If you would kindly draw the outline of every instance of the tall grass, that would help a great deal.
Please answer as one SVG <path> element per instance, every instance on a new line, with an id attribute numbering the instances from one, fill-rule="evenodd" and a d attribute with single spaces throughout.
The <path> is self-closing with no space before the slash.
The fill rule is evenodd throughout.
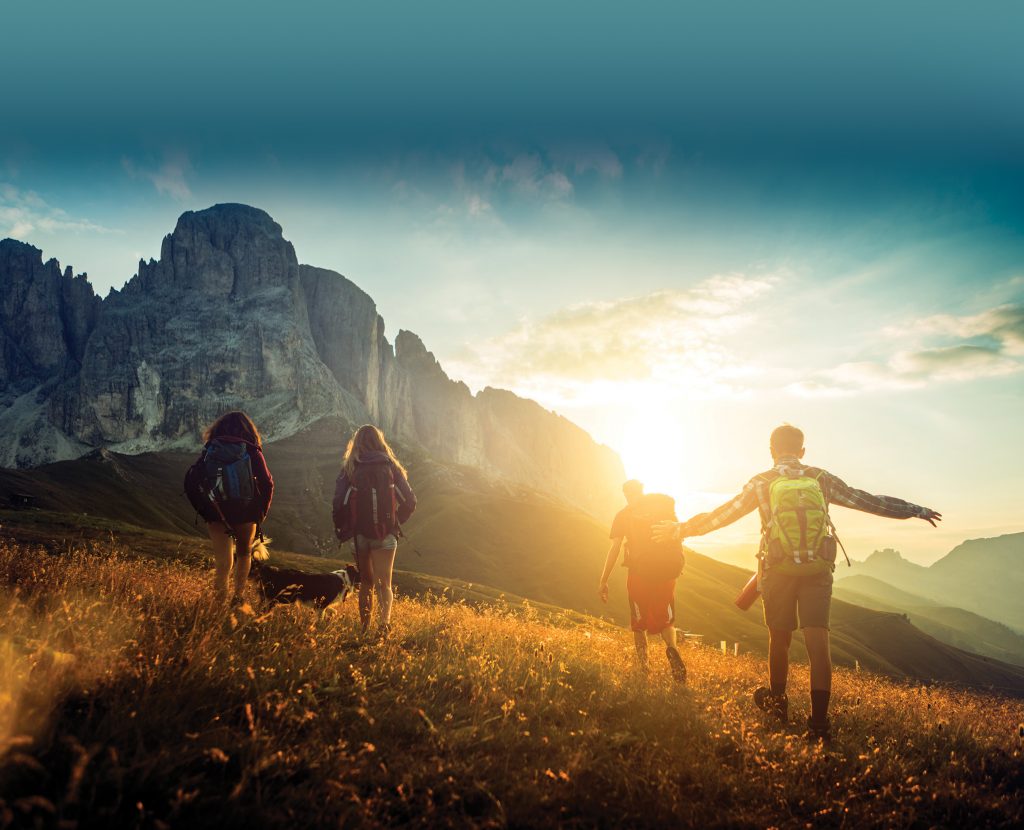
<path id="1" fill-rule="evenodd" d="M 777 731 L 763 725 L 749 695 L 764 673 L 761 661 L 698 647 L 684 649 L 692 680 L 686 690 L 675 687 L 656 648 L 648 677 L 634 669 L 628 633 L 597 623 L 549 619 L 499 605 L 477 610 L 431 596 L 396 601 L 393 634 L 384 642 L 360 636 L 354 601 L 321 614 L 302 606 L 265 607 L 256 596 L 233 613 L 210 603 L 210 573 L 187 563 L 139 559 L 113 541 L 76 547 L 61 555 L 0 541 L 0 710 L 0 826 L 376 826 L 388 824 L 459 826 L 612 825 L 730 827 L 863 826 L 1019 826 L 1024 820 L 1020 702 L 987 695 L 901 684 L 863 673 L 837 671 L 834 712 L 837 738 L 831 750 L 806 744 L 799 730 Z M 796 667 L 789 692 L 797 711 L 807 692 L 807 671 Z"/>

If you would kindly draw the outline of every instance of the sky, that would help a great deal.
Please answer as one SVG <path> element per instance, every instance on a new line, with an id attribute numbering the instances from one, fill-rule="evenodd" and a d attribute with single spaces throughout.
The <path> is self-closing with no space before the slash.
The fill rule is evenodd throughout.
<path id="1" fill-rule="evenodd" d="M 1023 530 L 1024 440 L 1024 74 L 1018 42 L 1024 16 L 1019 4 L 861 3 L 844 8 L 822 3 L 379 3 L 370 8 L 332 3 L 186 2 L 168 6 L 118 2 L 23 4 L 5 7 L 4 101 L 0 140 L 0 235 L 24 239 L 88 277 L 101 295 L 131 279 L 140 258 L 153 258 L 181 212 L 233 201 L 262 207 L 278 221 L 303 262 L 343 272 L 373 296 L 392 336 L 404 327 L 420 335 L 451 376 L 471 385 L 511 388 L 572 419 L 622 454 L 627 473 L 675 496 L 684 517 L 717 505 L 768 464 L 767 435 L 779 422 L 797 423 L 807 434 L 808 459 L 862 489 L 906 498 L 944 512 L 943 527 L 888 521 L 837 509 L 834 520 L 855 559 L 890 545 L 927 564 L 963 540 Z M 758 532 L 753 518 L 692 544 L 699 549 L 751 543 Z"/>

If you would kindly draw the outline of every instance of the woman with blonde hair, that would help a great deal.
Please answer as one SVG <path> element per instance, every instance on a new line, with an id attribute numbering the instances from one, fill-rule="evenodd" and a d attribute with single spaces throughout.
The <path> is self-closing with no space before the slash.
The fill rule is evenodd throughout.
<path id="1" fill-rule="evenodd" d="M 214 589 L 217 600 L 221 602 L 227 597 L 229 577 L 233 575 L 233 601 L 240 601 L 251 566 L 251 550 L 259 528 L 265 520 L 272 500 L 274 484 L 262 452 L 262 439 L 256 427 L 247 414 L 241 411 L 231 411 L 219 417 L 203 434 L 205 445 L 198 461 L 190 467 L 185 480 L 185 491 L 199 515 L 206 521 L 215 559 Z"/>
<path id="2" fill-rule="evenodd" d="M 380 633 L 385 636 L 390 630 L 390 617 L 393 600 L 392 573 L 402 524 L 411 516 L 416 506 L 416 500 L 408 481 L 407 473 L 388 444 L 382 432 L 374 425 L 363 425 L 357 429 L 348 443 L 336 487 L 333 503 L 333 516 L 336 533 L 343 542 L 353 538 L 357 564 L 360 575 L 359 607 L 362 632 L 367 632 L 372 612 L 374 590 L 377 595 Z"/>

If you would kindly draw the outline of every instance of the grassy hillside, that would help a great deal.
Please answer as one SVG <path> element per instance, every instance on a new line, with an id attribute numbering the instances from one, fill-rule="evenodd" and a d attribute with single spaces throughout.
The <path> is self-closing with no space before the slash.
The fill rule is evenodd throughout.
<path id="1" fill-rule="evenodd" d="M 762 661 L 696 646 L 684 650 L 692 681 L 686 690 L 674 687 L 661 660 L 643 677 L 632 666 L 628 634 L 595 621 L 539 616 L 499 606 L 477 609 L 436 598 L 398 600 L 393 637 L 381 642 L 359 637 L 352 602 L 320 615 L 305 607 L 264 608 L 257 599 L 230 614 L 208 604 L 209 574 L 182 560 L 152 561 L 108 540 L 72 545 L 60 555 L 0 540 L 0 752 L 0 824 L 45 827 L 175 826 L 204 827 L 352 825 L 734 827 L 946 826 L 1007 827 L 1024 822 L 1021 736 L 1024 704 L 997 696 L 893 682 L 865 672 L 837 671 L 834 701 L 835 742 L 830 749 L 805 745 L 798 728 L 778 732 L 763 725 L 748 695 L 761 679 Z M 791 691 L 798 719 L 806 714 L 807 672 L 796 667 Z"/>
<path id="2" fill-rule="evenodd" d="M 628 621 L 624 569 L 613 575 L 609 605 L 599 603 L 596 584 L 608 545 L 607 527 L 587 514 L 523 488 L 489 480 L 477 470 L 439 466 L 411 451 L 402 451 L 421 502 L 399 551 L 398 568 L 462 583 L 470 593 L 480 586 L 624 624 Z M 178 454 L 147 454 L 130 457 L 98 452 L 89 457 L 26 471 L 0 470 L 0 504 L 11 491 L 36 494 L 40 507 L 88 515 L 51 517 L 63 527 L 60 534 L 75 538 L 75 523 L 99 525 L 98 516 L 164 533 L 197 534 L 180 544 L 202 546 L 192 511 L 182 493 L 181 479 L 193 456 Z M 851 604 L 834 602 L 833 627 L 836 661 L 842 665 L 859 665 L 891 674 L 1024 689 L 1024 671 L 956 650 L 907 623 L 899 613 L 864 614 Z M 331 418 L 266 448 L 277 486 L 267 530 L 276 548 L 330 557 L 349 556 L 333 539 L 329 506 L 347 425 Z M 691 552 L 677 594 L 678 626 L 703 636 L 706 643 L 740 643 L 740 650 L 764 655 L 768 642 L 758 606 L 743 614 L 731 604 L 750 572 Z M 9 521 L 32 520 L 33 510 L 9 514 Z M 308 567 L 336 568 L 334 557 L 329 562 L 313 559 Z M 805 658 L 798 638 L 795 656 Z"/>
<path id="3" fill-rule="evenodd" d="M 855 576 L 836 584 L 835 596 L 847 602 L 879 611 L 905 615 L 918 628 L 946 644 L 977 654 L 1018 665 L 1024 665 L 1024 637 L 1006 626 L 961 608 L 941 606 L 930 600 L 913 596 L 868 576 Z"/>
<path id="4" fill-rule="evenodd" d="M 610 604 L 602 605 L 596 598 L 596 582 L 607 545 L 606 532 L 591 520 L 553 503 L 502 495 L 493 489 L 483 489 L 476 499 L 452 498 L 445 513 L 446 484 L 428 487 L 414 536 L 400 547 L 398 585 L 415 594 L 447 586 L 450 595 L 481 602 L 502 595 L 527 598 L 535 604 L 593 614 L 623 625 L 628 621 L 624 569 L 613 576 Z M 933 679 L 1024 693 L 1024 669 L 957 650 L 909 624 L 902 614 L 872 612 L 838 600 L 833 603 L 833 651 L 836 664 L 863 667 L 891 675 Z M 706 644 L 739 643 L 741 652 L 766 653 L 767 637 L 758 605 L 744 613 L 735 608 L 731 601 L 750 573 L 689 551 L 686 569 L 677 589 L 678 626 L 702 636 Z M 40 511 L 0 511 L 0 520 L 17 539 L 63 550 L 78 540 L 94 545 L 109 545 L 113 536 L 146 555 L 160 556 L 168 550 L 194 564 L 206 562 L 206 545 L 200 537 L 158 533 L 122 522 Z M 338 559 L 283 552 L 276 537 L 272 546 L 274 557 L 308 570 L 332 570 L 338 566 Z M 554 560 L 547 558 L 548 549 L 516 544 L 518 536 L 546 539 L 560 555 Z M 443 533 L 446 526 L 472 527 L 482 515 L 486 520 L 469 535 Z M 795 660 L 807 659 L 799 635 L 793 649 Z M 456 539 L 450 546 L 431 545 L 432 538 Z M 478 514 L 472 505 L 485 503 L 489 509 Z M 513 531 L 528 517 L 522 534 Z"/>

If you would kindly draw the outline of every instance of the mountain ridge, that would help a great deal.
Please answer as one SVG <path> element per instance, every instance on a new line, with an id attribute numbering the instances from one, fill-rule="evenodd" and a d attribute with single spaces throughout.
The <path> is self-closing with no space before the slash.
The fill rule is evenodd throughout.
<path id="1" fill-rule="evenodd" d="M 0 241 L 0 286 L 5 287 L 0 326 L 4 344 L 0 370 L 0 465 L 21 468 L 78 457 L 100 447 L 131 454 L 194 447 L 203 428 L 228 408 L 246 408 L 269 439 L 286 437 L 325 417 L 340 417 L 350 424 L 375 422 L 392 438 L 423 449 L 441 461 L 475 467 L 497 477 L 523 483 L 539 481 L 551 494 L 601 516 L 615 508 L 624 474 L 619 457 L 574 424 L 533 402 L 487 388 L 474 395 L 465 384 L 450 378 L 417 334 L 401 330 L 391 345 L 372 297 L 350 280 L 330 270 L 302 264 L 280 226 L 265 211 L 245 205 L 227 204 L 181 214 L 173 232 L 163 238 L 159 260 L 140 261 L 137 274 L 122 288 L 98 299 L 84 275 L 73 277 L 31 245 L 11 240 Z M 18 338 L 18 332 L 39 330 L 46 336 Z"/>
<path id="2" fill-rule="evenodd" d="M 842 586 L 846 580 L 860 575 L 877 579 L 891 587 L 942 606 L 959 608 L 1008 626 L 1019 634 L 1024 633 L 1024 605 L 1019 601 L 1024 592 L 1024 531 L 986 539 L 968 540 L 956 546 L 947 554 L 928 567 L 909 562 L 893 550 L 876 551 L 863 562 L 855 562 L 852 569 L 837 569 L 836 586 Z"/>

